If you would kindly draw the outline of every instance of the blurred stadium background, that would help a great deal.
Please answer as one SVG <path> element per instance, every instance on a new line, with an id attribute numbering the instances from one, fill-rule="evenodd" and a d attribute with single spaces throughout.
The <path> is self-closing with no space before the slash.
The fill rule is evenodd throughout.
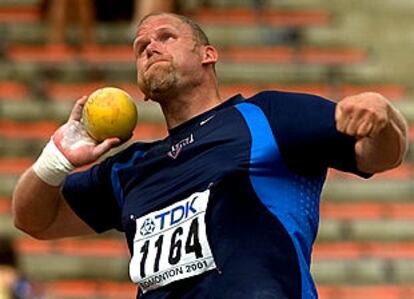
<path id="1" fill-rule="evenodd" d="M 111 85 L 123 88 L 137 98 L 140 116 L 134 138 L 149 140 L 163 137 L 166 133 L 158 107 L 144 102 L 135 85 L 135 69 L 131 48 L 132 34 L 130 21 L 97 22 L 95 34 L 97 45 L 80 50 L 75 47 L 52 48 L 47 42 L 50 29 L 42 14 L 39 0 L 0 0 L 0 236 L 12 237 L 18 249 L 20 267 L 31 280 L 41 284 L 47 299 L 71 299 L 80 298 L 105 299 L 134 298 L 135 288 L 128 280 L 128 254 L 122 235 L 112 232 L 96 237 L 43 242 L 31 239 L 13 228 L 10 213 L 11 194 L 18 175 L 33 162 L 55 129 L 64 122 L 75 99 L 100 87 Z M 414 0 L 407 0 L 211 0 L 207 1 L 184 1 L 183 12 L 191 15 L 203 25 L 215 45 L 220 49 L 221 61 L 217 67 L 223 95 L 240 92 L 247 97 L 262 89 L 277 89 L 315 93 L 337 101 L 346 95 L 369 90 L 381 92 L 392 100 L 412 124 L 414 120 Z M 313 259 L 313 272 L 322 299 L 414 299 L 414 213 L 413 154 L 410 150 L 404 164 L 397 169 L 376 176 L 368 181 L 332 171 L 326 184 L 321 207 L 321 224 Z M 69 41 L 77 44 L 81 33 L 72 25 Z"/>

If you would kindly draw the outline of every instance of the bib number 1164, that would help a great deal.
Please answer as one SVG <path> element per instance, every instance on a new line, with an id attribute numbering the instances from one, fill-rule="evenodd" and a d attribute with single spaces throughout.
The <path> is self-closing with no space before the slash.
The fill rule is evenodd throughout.
<path id="1" fill-rule="evenodd" d="M 144 293 L 149 290 L 158 288 L 175 281 L 197 275 L 216 268 L 215 263 L 208 240 L 206 232 L 205 216 L 210 194 L 210 189 L 193 194 L 189 197 L 163 209 L 148 214 L 136 220 L 136 233 L 134 241 L 134 253 L 130 263 L 130 275 L 132 280 L 140 285 Z"/>
<path id="2" fill-rule="evenodd" d="M 196 259 L 203 257 L 202 248 L 199 238 L 199 228 L 198 217 L 192 220 L 188 234 L 185 239 L 181 239 L 184 231 L 182 227 L 176 228 L 172 233 L 168 245 L 163 248 L 165 236 L 164 234 L 159 235 L 153 244 L 155 251 L 155 259 L 153 265 L 153 273 L 160 271 L 160 260 L 163 253 L 163 249 L 168 252 L 164 253 L 168 255 L 167 261 L 169 265 L 175 265 L 180 262 L 183 249 L 185 254 L 189 254 L 193 253 Z M 144 243 L 140 251 L 141 255 L 140 268 L 140 273 L 142 278 L 146 278 L 145 268 L 152 239 L 147 239 Z M 184 247 L 183 246 L 183 241 L 185 242 Z"/>

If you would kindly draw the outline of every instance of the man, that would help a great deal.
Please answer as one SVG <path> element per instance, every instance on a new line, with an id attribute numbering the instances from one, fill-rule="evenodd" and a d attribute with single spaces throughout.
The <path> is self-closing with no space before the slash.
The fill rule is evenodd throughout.
<path id="1" fill-rule="evenodd" d="M 403 159 L 406 149 L 407 131 L 405 121 L 387 99 L 377 93 L 365 93 L 345 98 L 338 104 L 311 95 L 266 91 L 246 100 L 240 94 L 226 101 L 220 97 L 214 68 L 219 56 L 200 28 L 187 18 L 171 14 L 153 14 L 143 19 L 139 25 L 133 47 L 135 52 L 139 86 L 146 96 L 160 104 L 169 130 L 168 138 L 152 143 L 137 143 L 86 171 L 68 175 L 74 168 L 92 162 L 120 142 L 114 137 L 97 144 L 88 137 L 79 121 L 85 97 L 77 101 L 68 122 L 57 131 L 33 167 L 23 174 L 14 191 L 13 207 L 16 226 L 36 238 L 45 239 L 82 235 L 114 229 L 125 232 L 131 255 L 130 278 L 140 285 L 138 298 L 290 298 L 316 298 L 317 294 L 309 271 L 312 246 L 318 227 L 320 194 L 328 166 L 366 176 L 398 166 Z"/>

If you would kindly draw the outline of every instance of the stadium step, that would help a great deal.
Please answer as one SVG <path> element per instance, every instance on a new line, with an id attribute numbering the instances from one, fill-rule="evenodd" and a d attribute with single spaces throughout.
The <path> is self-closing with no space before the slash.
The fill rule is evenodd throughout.
<path id="1" fill-rule="evenodd" d="M 252 9 L 232 7 L 231 9 L 198 9 L 195 13 L 190 13 L 190 17 L 203 24 L 207 24 L 211 23 L 215 24 L 226 25 L 230 24 L 237 25 L 254 25 L 258 23 L 265 24 L 271 26 L 282 26 L 286 27 L 299 26 L 324 26 L 330 23 L 330 15 L 327 11 L 312 9 L 314 10 L 277 10 L 273 9 L 262 11 Z M 41 10 L 37 3 L 25 3 L 5 6 L 0 4 L 0 23 L 16 22 L 31 23 L 41 22 Z"/>
<path id="2" fill-rule="evenodd" d="M 228 98 L 239 93 L 246 97 L 250 97 L 264 90 L 277 90 L 291 92 L 295 92 L 315 94 L 330 99 L 341 99 L 346 96 L 367 91 L 374 91 L 382 94 L 393 101 L 402 101 L 408 99 L 408 90 L 403 86 L 395 84 L 382 84 L 358 85 L 352 84 L 330 85 L 321 83 L 297 84 L 279 84 L 276 83 L 268 85 L 248 84 L 228 84 L 220 86 L 220 91 L 223 98 Z M 90 94 L 93 90 L 107 86 L 113 86 L 121 88 L 125 90 L 135 99 L 141 99 L 145 97 L 139 90 L 135 82 L 130 83 L 126 82 L 113 83 L 109 82 L 89 82 L 85 83 L 55 82 L 51 81 L 46 84 L 45 88 L 48 99 L 60 101 L 61 100 L 72 100 L 77 98 L 81 95 L 85 95 Z M 2 98 L 1 87 L 0 82 L 0 98 Z M 3 96 L 6 98 L 6 94 Z"/>
<path id="3" fill-rule="evenodd" d="M 318 291 L 320 299 L 409 299 L 414 298 L 414 287 L 410 284 L 396 284 L 386 283 L 384 284 L 363 285 L 339 284 L 327 285 L 321 284 L 317 286 Z"/>
<path id="4" fill-rule="evenodd" d="M 85 280 L 78 279 L 74 280 L 56 280 L 39 283 L 41 289 L 43 289 L 42 298 L 47 299 L 78 299 L 82 298 L 95 299 L 116 299 L 133 298 L 137 291 L 137 286 L 131 282 L 121 282 L 109 280 Z"/>
<path id="5" fill-rule="evenodd" d="M 313 258 L 318 261 L 323 260 L 356 260 L 366 258 L 371 259 L 369 258 L 387 259 L 391 260 L 396 259 L 414 259 L 414 243 L 412 242 L 387 243 L 375 242 L 361 242 L 351 241 L 345 242 L 318 242 L 315 246 Z"/>
<path id="6" fill-rule="evenodd" d="M 1 175 L 0 178 L 0 197 L 9 197 L 11 196 L 18 179 L 18 176 L 14 175 Z"/>
<path id="7" fill-rule="evenodd" d="M 352 203 L 348 206 L 344 203 L 335 203 L 331 206 L 326 206 L 326 211 L 335 213 L 334 209 L 338 208 L 339 212 L 349 213 L 350 218 L 354 214 L 358 219 L 359 212 L 363 215 L 368 211 L 374 214 L 379 213 L 380 217 L 393 212 L 393 202 L 379 203 L 378 204 L 370 202 L 364 203 L 359 200 L 360 207 L 356 203 Z M 22 127 L 6 127 L 6 132 L 16 137 L 24 140 L 31 139 L 42 139 L 45 144 L 58 126 L 54 123 L 39 123 L 39 126 L 34 125 L 30 126 L 23 125 Z M 16 155 L 8 157 L 0 157 L 0 174 L 10 174 L 8 175 L 20 174 L 35 161 L 31 156 L 21 157 Z M 386 172 L 372 180 L 397 180 L 410 178 L 414 173 L 414 167 L 410 164 L 405 164 L 397 168 Z M 161 135 L 165 134 L 163 126 L 155 125 L 142 125 L 134 131 L 134 135 L 133 140 L 152 139 L 160 138 Z M 349 174 L 341 173 L 335 170 L 336 177 L 346 176 L 349 180 L 356 180 Z M 4 128 L 0 124 L 0 137 Z M 329 180 L 335 180 L 335 176 L 331 176 Z M 350 211 L 349 208 L 354 208 L 355 210 Z M 410 205 L 404 204 L 406 208 Z M 341 206 L 346 209 L 340 209 Z M 410 213 L 408 209 L 406 212 Z"/>
<path id="8" fill-rule="evenodd" d="M 350 82 L 365 82 L 368 74 L 371 78 L 369 82 L 381 82 L 381 75 L 384 71 L 383 67 L 373 64 L 369 61 L 361 61 L 362 57 L 356 52 L 349 53 L 334 50 L 323 50 L 319 53 L 310 48 L 309 54 L 304 50 L 293 57 L 291 61 L 269 61 L 269 63 L 248 61 L 237 63 L 229 60 L 218 63 L 217 68 L 218 76 L 223 84 L 243 83 L 270 84 L 277 82 L 283 84 L 295 82 L 325 82 L 329 85 L 339 81 Z M 30 82 L 34 78 L 41 80 L 53 79 L 59 81 L 88 81 L 98 78 L 102 81 L 117 82 L 130 82 L 136 78 L 136 71 L 134 63 L 116 62 L 106 61 L 102 63 L 88 62 L 82 59 L 76 59 L 72 60 L 52 55 L 48 57 L 47 53 L 40 53 L 40 58 L 44 58 L 44 62 L 21 57 L 21 61 L 13 63 L 5 61 L 0 61 L 0 65 L 4 70 L 0 75 L 0 80 L 7 80 L 11 77 L 23 82 Z M 301 62 L 301 61 L 307 63 L 305 68 Z"/>
<path id="9" fill-rule="evenodd" d="M 125 241 L 121 239 L 83 240 L 36 241 L 21 237 L 17 242 L 18 249 L 21 254 L 22 266 L 25 273 L 43 280 L 79 278 L 88 279 L 113 279 L 118 281 L 127 280 L 127 265 L 130 258 L 126 248 Z M 410 267 L 414 266 L 414 244 L 410 242 L 383 243 L 375 242 L 348 242 L 326 243 L 319 242 L 315 246 L 315 251 L 312 270 L 318 283 L 349 283 L 353 282 L 374 283 L 396 282 L 401 283 L 414 283 L 414 273 Z M 45 264 L 43 269 L 39 269 L 41 264 Z"/>
<path id="10" fill-rule="evenodd" d="M 8 138 L 10 139 L 14 137 L 15 138 L 28 140 L 33 139 L 42 139 L 46 141 L 50 138 L 59 126 L 59 124 L 55 122 L 45 121 L 39 121 L 30 123 L 26 122 L 0 121 L 0 137 Z M 135 139 L 144 140 L 162 139 L 167 134 L 165 125 L 158 123 L 141 123 L 135 128 L 134 133 Z"/>
<path id="11" fill-rule="evenodd" d="M 60 121 L 56 120 L 41 120 L 47 117 L 42 118 L 43 112 L 40 112 L 36 115 L 31 114 L 32 121 L 22 121 L 23 117 L 22 111 L 16 112 L 17 116 L 10 113 L 10 118 L 3 120 L 0 119 L 0 155 L 7 157 L 32 157 L 38 154 L 40 150 L 55 131 L 65 120 L 68 116 L 70 107 L 68 107 L 67 114 L 62 113 Z M 146 141 L 162 139 L 166 137 L 168 133 L 165 124 L 154 120 L 158 120 L 159 116 L 145 115 L 143 111 L 139 109 L 139 120 L 134 132 L 133 141 Z M 413 174 L 413 167 L 414 157 L 409 154 L 404 164 L 399 167 L 373 176 L 368 182 L 380 182 L 386 180 L 393 180 L 388 183 L 395 186 L 397 180 L 401 180 L 401 185 L 404 189 L 404 181 L 410 180 Z M 361 179 L 352 174 L 348 174 L 338 171 L 330 170 L 328 173 L 328 181 L 340 182 L 343 181 L 345 186 L 346 184 L 358 186 L 363 184 L 364 180 Z M 340 191 L 337 186 L 333 185 L 327 193 Z M 379 198 L 386 198 L 390 193 L 386 191 L 383 195 L 379 194 Z M 347 190 L 345 190 L 344 194 L 346 199 Z M 341 196 L 337 198 L 333 200 L 340 200 Z M 362 188 L 359 192 L 365 192 Z M 408 189 L 403 192 L 411 192 Z M 414 139 L 410 139 L 412 144 Z M 147 121 L 146 118 L 152 117 Z M 57 114 L 52 117 L 58 117 Z M 367 193 L 370 187 L 367 187 Z"/>
<path id="12" fill-rule="evenodd" d="M 225 47 L 219 50 L 223 62 L 251 64 L 267 63 L 272 64 L 289 64 L 293 63 L 331 65 L 336 65 L 360 63 L 366 61 L 366 54 L 363 50 L 348 48 L 321 48 L 307 47 L 299 49 L 295 49 L 291 47 L 273 47 L 265 46 L 259 47 Z M 134 60 L 134 55 L 131 46 L 113 46 L 89 47 L 78 53 L 69 47 L 41 46 L 11 45 L 6 48 L 5 57 L 14 63 L 23 62 L 48 63 L 66 63 L 72 61 L 82 61 L 86 63 L 122 63 L 131 64 Z"/>
<path id="13" fill-rule="evenodd" d="M 0 101 L 6 99 L 21 100 L 26 98 L 27 99 L 30 95 L 30 91 L 29 87 L 25 84 L 20 82 L 10 80 L 0 81 Z"/>
<path id="14" fill-rule="evenodd" d="M 414 175 L 414 166 L 411 162 L 411 160 L 406 160 L 403 164 L 396 168 L 383 172 L 375 174 L 370 180 L 398 180 L 411 179 Z M 341 180 L 339 179 L 359 180 L 354 174 L 343 172 L 333 169 L 329 169 L 328 174 L 328 179 L 334 179 Z"/>
<path id="15" fill-rule="evenodd" d="M 269 9 L 264 11 L 245 8 L 233 7 L 229 9 L 201 9 L 189 15 L 202 24 L 218 24 L 222 26 L 231 25 L 248 25 L 253 26 L 258 23 L 262 25 L 273 26 L 292 27 L 315 26 L 327 26 L 331 20 L 331 16 L 329 12 L 322 10 L 312 9 L 314 10 L 295 10 Z"/>
<path id="16" fill-rule="evenodd" d="M 325 219 L 322 217 L 321 219 L 318 236 L 318 241 L 336 241 L 343 240 L 366 241 L 382 241 L 386 242 L 395 241 L 408 241 L 414 239 L 414 231 L 411 229 L 414 224 L 414 219 L 411 217 L 396 219 L 351 219 L 340 220 L 334 219 Z"/>
<path id="17" fill-rule="evenodd" d="M 45 121 L 53 121 L 61 124 L 65 122 L 69 116 L 76 99 L 80 98 L 84 94 L 79 94 L 78 96 L 70 101 L 61 101 L 33 100 L 27 99 L 23 101 L 0 101 L 0 123 L 4 123 L 0 126 L 9 126 L 8 122 L 12 123 L 17 122 L 25 123 L 30 125 L 30 122 Z M 156 123 L 160 124 L 162 120 L 162 116 L 159 106 L 153 102 L 146 102 L 137 100 L 136 103 L 139 115 L 139 124 Z"/>
<path id="18" fill-rule="evenodd" d="M 43 100 L 29 99 L 16 101 L 14 100 L 0 100 L 0 118 L 1 122 L 14 121 L 18 122 L 45 121 L 54 121 L 60 123 L 65 122 L 69 114 L 76 99 L 93 91 L 95 89 L 87 87 L 83 89 L 82 85 L 78 90 L 74 90 L 59 98 L 55 97 L 64 89 L 56 90 L 58 89 L 48 91 L 52 101 Z M 150 101 L 146 102 L 138 99 L 136 103 L 139 115 L 139 120 L 138 124 L 143 123 L 162 123 L 163 119 L 160 108 L 156 103 Z M 412 101 L 397 101 L 395 104 L 403 113 L 410 123 L 414 123 L 414 105 Z M 248 88 L 239 90 L 244 93 L 253 93 L 257 90 Z M 232 90 L 223 88 L 224 94 L 227 92 L 234 94 Z M 304 92 L 306 87 L 302 87 Z M 414 128 L 410 128 L 412 133 Z M 134 93 L 138 95 L 139 92 Z M 133 90 L 131 90 L 133 95 Z"/>
<path id="19" fill-rule="evenodd" d="M 220 86 L 221 95 L 226 99 L 236 94 L 241 93 L 246 97 L 250 97 L 259 92 L 265 90 L 275 90 L 315 94 L 329 99 L 338 100 L 346 96 L 368 91 L 372 91 L 381 93 L 392 101 L 404 101 L 411 97 L 406 87 L 398 84 L 353 84 L 345 82 L 341 84 L 307 83 L 285 84 L 275 83 L 267 85 L 265 84 L 227 84 Z M 73 101 L 83 95 L 87 95 L 99 88 L 106 86 L 112 86 L 121 88 L 127 91 L 134 99 L 139 100 L 145 97 L 138 88 L 136 83 L 127 81 L 121 82 L 106 82 L 102 81 L 76 82 L 67 82 L 49 81 L 42 84 L 41 90 L 44 94 L 45 98 L 55 101 L 69 100 Z M 31 98 L 32 87 L 23 82 L 13 81 L 0 81 L 0 101 L 9 100 L 19 101 Z"/>
<path id="20" fill-rule="evenodd" d="M 4 6 L 0 4 L 0 23 L 14 23 L 18 22 L 25 23 L 35 23 L 41 21 L 40 13 L 41 11 L 39 5 L 18 5 L 20 4 Z"/>
<path id="21" fill-rule="evenodd" d="M 229 25 L 225 27 L 219 25 L 210 24 L 203 26 L 208 35 L 211 43 L 216 46 L 237 45 L 254 45 L 271 44 L 275 45 L 288 44 L 294 44 L 299 42 L 297 31 L 290 28 L 264 26 L 257 24 L 252 26 L 248 25 Z M 2 42 L 8 44 L 44 45 L 48 43 L 48 37 L 50 30 L 47 23 L 39 23 L 34 25 L 29 23 L 0 24 L 0 32 L 4 32 L 5 36 Z M 98 24 L 95 29 L 95 38 L 97 45 L 132 45 L 133 37 L 133 31 L 130 24 L 122 23 L 117 24 Z M 70 28 L 74 30 L 69 30 L 69 40 L 71 44 L 76 45 L 79 43 L 76 28 Z"/>
<path id="22" fill-rule="evenodd" d="M 48 299 L 78 299 L 82 298 L 95 299 L 117 299 L 132 298 L 136 292 L 136 285 L 130 282 L 119 282 L 100 280 L 85 280 L 77 279 L 75 280 L 65 280 L 47 281 L 39 284 L 40 288 L 43 289 L 43 298 Z M 317 287 L 320 299 L 412 299 L 414 296 L 414 289 L 412 285 L 406 284 L 389 284 L 365 285 L 333 284 L 318 284 Z"/>
<path id="23" fill-rule="evenodd" d="M 344 225 L 350 221 L 375 221 L 382 220 L 385 222 L 406 220 L 411 221 L 414 217 L 414 203 L 401 203 L 397 201 L 392 203 L 368 202 L 363 201 L 354 203 L 335 203 L 327 201 L 323 201 L 321 204 L 321 217 L 323 222 L 330 220 L 331 222 L 336 221 Z M 0 167 L 0 175 L 4 175 L 5 173 L 20 174 L 32 164 L 34 160 L 26 159 L 22 161 L 18 160 L 14 163 L 18 166 Z M 0 197 L 0 214 L 3 216 L 8 216 L 11 212 L 11 199 L 6 197 Z M 4 159 L 0 162 L 3 163 Z"/>
<path id="24" fill-rule="evenodd" d="M 16 240 L 17 247 L 22 254 L 36 256 L 48 256 L 52 254 L 67 256 L 76 256 L 83 257 L 88 256 L 98 258 L 96 259 L 118 257 L 129 258 L 127 246 L 122 234 L 117 238 L 84 238 L 57 240 L 48 242 L 35 240 L 25 237 L 21 237 Z M 329 260 L 356 260 L 366 258 L 373 258 L 395 260 L 414 259 L 414 241 L 409 241 L 403 242 L 397 241 L 384 243 L 379 241 L 354 241 L 318 241 L 314 246 L 314 259 L 318 261 Z"/>
<path id="25" fill-rule="evenodd" d="M 360 284 L 382 284 L 391 282 L 401 284 L 412 284 L 414 279 L 413 274 L 414 260 L 412 259 L 395 260 L 372 258 L 373 259 L 363 258 L 362 259 L 352 260 L 334 260 L 314 261 L 312 269 L 316 283 L 329 284 L 339 283 Z"/>
<path id="26" fill-rule="evenodd" d="M 393 219 L 407 220 L 414 219 L 414 203 L 403 203 L 398 201 L 398 198 L 393 202 L 374 202 L 364 201 L 363 199 L 359 199 L 359 201 L 351 203 L 349 202 L 332 202 L 328 200 L 323 200 L 321 204 L 321 218 L 324 219 L 348 220 L 349 221 L 361 219 L 368 220 L 383 220 L 385 221 Z"/>
<path id="27" fill-rule="evenodd" d="M 0 196 L 0 236 L 6 236 L 10 238 L 15 238 L 21 235 L 14 227 L 11 215 L 11 201 L 10 197 Z M 1 184 L 1 180 L 0 178 L 0 182 Z"/>
<path id="28" fill-rule="evenodd" d="M 326 183 L 322 194 L 322 198 L 331 200 L 332 201 L 349 201 L 353 202 L 358 201 L 362 198 L 371 201 L 392 201 L 396 198 L 401 202 L 413 201 L 414 187 L 411 182 L 411 178 L 391 180 L 385 179 L 372 179 L 366 180 L 354 177 L 356 179 L 328 179 Z"/>

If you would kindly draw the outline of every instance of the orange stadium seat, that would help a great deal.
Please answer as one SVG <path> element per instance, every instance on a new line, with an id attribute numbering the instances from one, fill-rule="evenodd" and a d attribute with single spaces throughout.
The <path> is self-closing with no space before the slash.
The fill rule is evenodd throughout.
<path id="1" fill-rule="evenodd" d="M 8 99 L 17 100 L 21 100 L 30 96 L 30 91 L 28 87 L 24 84 L 17 82 L 9 80 L 7 81 L 0 81 L 0 100 Z"/>
<path id="2" fill-rule="evenodd" d="M 9 45 L 6 49 L 6 53 L 7 58 L 15 62 L 31 62 L 54 63 L 62 63 L 74 61 L 78 57 L 77 52 L 73 49 L 69 47 L 52 47 L 48 49 L 45 45 L 38 46 L 18 45 Z"/>
<path id="3" fill-rule="evenodd" d="M 14 121 L 8 121 L 4 120 L 0 122 L 0 136 L 3 137 L 19 139 L 41 139 L 45 140 L 49 139 L 60 125 L 58 123 L 51 121 L 20 122 Z M 161 123 L 140 123 L 134 131 L 135 138 L 145 140 L 162 138 L 166 136 L 167 132 L 165 125 Z"/>
<path id="4" fill-rule="evenodd" d="M 366 52 L 360 49 L 346 48 L 304 48 L 296 51 L 293 47 L 281 46 L 267 46 L 243 47 L 239 46 L 237 47 L 225 47 L 220 50 L 220 54 L 223 62 L 241 63 L 250 64 L 271 63 L 276 64 L 299 63 L 310 64 L 343 65 L 363 62 L 366 58 Z M 133 53 L 130 45 L 126 46 L 113 46 L 109 45 L 89 48 L 81 53 L 77 53 L 74 49 L 67 47 L 49 49 L 43 46 L 12 45 L 6 48 L 6 57 L 15 62 L 61 63 L 65 63 L 73 61 L 82 61 L 90 63 L 130 63 L 134 61 Z"/>
<path id="5" fill-rule="evenodd" d="M 11 209 L 11 200 L 9 198 L 1 197 L 0 198 L 0 214 L 6 214 L 10 213 Z"/>
<path id="6" fill-rule="evenodd" d="M 55 254 L 71 256 L 91 256 L 99 258 L 105 257 L 109 258 L 110 257 L 128 256 L 129 254 L 124 239 L 93 239 L 95 240 L 69 239 L 59 240 L 48 242 L 44 242 L 27 238 L 18 238 L 16 244 L 20 253 L 30 255 L 44 255 Z"/>
<path id="7" fill-rule="evenodd" d="M 314 94 L 331 99 L 340 99 L 346 96 L 359 93 L 368 90 L 378 92 L 384 95 L 393 101 L 399 101 L 403 99 L 407 96 L 406 90 L 403 86 L 394 84 L 394 85 L 385 84 L 381 85 L 352 85 L 348 84 L 340 85 L 333 85 L 318 83 L 301 84 L 299 83 L 283 84 L 277 83 L 269 85 L 265 84 L 234 83 L 232 84 L 221 84 L 220 89 L 221 93 L 224 98 L 240 93 L 246 97 L 252 96 L 257 93 L 265 89 L 307 93 Z M 68 83 L 56 82 L 48 82 L 46 86 L 46 92 L 50 100 L 69 100 L 73 101 L 83 95 L 87 95 L 99 88 L 106 86 L 115 86 L 124 89 L 136 100 L 142 100 L 144 96 L 137 86 L 135 82 L 103 82 Z M 0 86 L 0 95 L 1 93 L 1 84 Z"/>
<path id="8" fill-rule="evenodd" d="M 308 64 L 324 64 L 345 65 L 359 63 L 363 62 L 366 59 L 367 55 L 365 51 L 361 49 L 353 48 L 355 49 L 339 48 L 334 49 L 328 48 L 324 49 L 318 48 L 305 48 L 298 56 L 298 62 Z"/>
<path id="9" fill-rule="evenodd" d="M 105 82 L 100 82 L 71 83 L 49 82 L 47 83 L 46 92 L 49 99 L 54 100 L 75 100 L 83 95 L 88 95 L 97 89 L 102 88 L 106 86 L 112 86 L 117 87 L 123 89 L 129 93 L 135 100 L 140 100 L 144 98 L 143 94 L 138 88 L 137 83 L 126 83 L 121 82 L 117 83 L 109 82 Z"/>
<path id="10" fill-rule="evenodd" d="M 367 286 L 341 285 L 333 285 L 325 286 L 323 285 L 318 287 L 319 294 L 321 299 L 405 299 L 414 298 L 414 287 L 410 285 L 371 285 Z"/>
<path id="11" fill-rule="evenodd" d="M 390 179 L 395 180 L 406 179 L 410 179 L 414 173 L 414 165 L 407 163 L 405 163 L 396 168 L 389 170 L 388 171 L 376 174 L 370 179 L 373 180 L 379 180 Z M 352 174 L 339 171 L 332 169 L 331 168 L 328 172 L 328 178 L 340 178 L 357 180 L 360 179 L 356 176 Z"/>
<path id="12" fill-rule="evenodd" d="M 199 22 L 207 24 L 214 24 L 227 25 L 231 24 L 240 25 L 254 25 L 258 23 L 262 24 L 266 24 L 274 26 L 282 26 L 286 27 L 299 26 L 324 26 L 330 23 L 330 15 L 327 11 L 321 10 L 278 10 L 272 9 L 264 11 L 256 12 L 250 9 L 236 8 L 230 9 L 202 9 L 191 15 Z"/>
<path id="13" fill-rule="evenodd" d="M 0 175 L 19 175 L 22 173 L 33 164 L 34 160 L 29 158 L 8 158 L 0 157 Z"/>
<path id="14" fill-rule="evenodd" d="M 0 23 L 17 23 L 15 22 L 27 23 L 38 22 L 41 18 L 41 12 L 40 7 L 31 5 L 14 5 L 7 7 L 0 7 Z"/>
<path id="15" fill-rule="evenodd" d="M 99 281 L 77 280 L 56 280 L 58 281 L 46 282 L 42 284 L 45 290 L 45 295 L 55 298 L 114 298 L 112 299 L 121 298 L 131 298 L 136 291 L 137 286 L 130 282 Z"/>
<path id="16" fill-rule="evenodd" d="M 397 202 L 393 203 L 385 202 L 387 203 L 377 202 L 364 202 L 363 200 L 352 203 L 345 202 L 341 203 L 333 203 L 328 200 L 321 203 L 321 217 L 324 219 L 351 220 L 362 219 L 401 219 L 414 219 L 414 203 L 403 203 Z"/>
<path id="17" fill-rule="evenodd" d="M 345 241 L 343 242 L 320 242 L 315 245 L 313 258 L 316 260 L 329 259 L 335 259 L 346 260 L 366 258 L 393 259 L 414 259 L 414 242 L 394 242 L 390 243 Z"/>
<path id="18" fill-rule="evenodd" d="M 338 88 L 341 95 L 343 96 L 361 93 L 362 92 L 371 91 L 378 92 L 382 94 L 391 100 L 396 101 L 401 100 L 407 97 L 407 91 L 405 87 L 397 84 L 371 85 L 373 84 L 367 85 L 356 85 L 344 84 Z"/>
<path id="19" fill-rule="evenodd" d="M 49 139 L 50 137 L 59 126 L 57 123 L 49 121 L 23 122 L 2 120 L 0 122 L 0 136 L 5 137 L 11 138 L 34 139 Z"/>

